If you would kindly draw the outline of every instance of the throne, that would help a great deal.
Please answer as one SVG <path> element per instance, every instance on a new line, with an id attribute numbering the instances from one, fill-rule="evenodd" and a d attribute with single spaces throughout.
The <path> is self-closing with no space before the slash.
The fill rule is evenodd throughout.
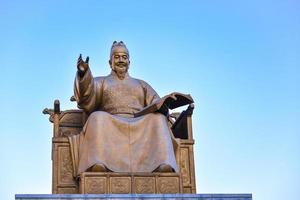
<path id="1" fill-rule="evenodd" d="M 50 114 L 49 120 L 53 123 L 52 154 L 52 193 L 57 194 L 99 193 L 196 193 L 194 162 L 194 156 L 193 147 L 194 143 L 192 129 L 192 117 L 194 104 L 190 104 L 187 109 L 179 113 L 173 113 L 169 115 L 169 125 L 172 132 L 179 145 L 175 150 L 176 161 L 179 169 L 179 173 L 127 173 L 105 172 L 83 172 L 78 179 L 73 177 L 74 172 L 68 137 L 80 133 L 88 117 L 84 110 L 76 109 L 61 111 L 59 101 L 55 100 L 53 109 L 44 108 L 43 114 Z"/>

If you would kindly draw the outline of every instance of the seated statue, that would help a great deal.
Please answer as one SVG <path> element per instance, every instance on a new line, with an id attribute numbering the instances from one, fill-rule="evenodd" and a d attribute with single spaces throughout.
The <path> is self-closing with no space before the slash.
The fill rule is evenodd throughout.
<path id="1" fill-rule="evenodd" d="M 76 174 L 88 171 L 97 172 L 178 172 L 174 151 L 177 144 L 168 125 L 167 116 L 158 112 L 151 112 L 137 117 L 134 115 L 146 107 L 160 100 L 159 96 L 151 86 L 144 81 L 137 79 L 131 77 L 128 73 L 130 62 L 129 52 L 123 41 L 117 42 L 115 41 L 111 48 L 109 63 L 112 71 L 109 75 L 100 77 L 93 77 L 89 67 L 89 58 L 87 57 L 85 62 L 79 55 L 77 66 L 77 72 L 74 85 L 74 96 L 80 109 L 81 108 L 89 115 L 81 133 L 77 135 L 69 137 L 72 159 L 75 164 Z"/>

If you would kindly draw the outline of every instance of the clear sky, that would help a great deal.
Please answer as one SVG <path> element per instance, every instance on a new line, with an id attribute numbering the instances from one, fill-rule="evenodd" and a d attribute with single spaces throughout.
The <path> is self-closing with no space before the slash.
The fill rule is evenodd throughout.
<path id="1" fill-rule="evenodd" d="M 0 52 L 1 68 L 0 91 L 1 98 L 0 133 L 0 199 L 14 199 L 15 193 L 51 193 L 51 148 L 52 126 L 42 111 L 46 107 L 51 108 L 55 99 L 60 99 L 62 109 L 75 109 L 77 104 L 68 102 L 73 90 L 73 82 L 76 70 L 76 61 L 79 53 L 90 56 L 90 66 L 94 75 L 107 75 L 110 71 L 108 60 L 110 46 L 114 40 L 123 40 L 127 45 L 131 54 L 130 75 L 145 80 L 162 96 L 174 91 L 192 94 L 195 101 L 195 109 L 193 117 L 193 129 L 196 142 L 195 151 L 197 193 L 252 193 L 255 200 L 299 199 L 300 173 L 300 21 L 300 2 L 295 0 L 207 1 L 194 0 L 178 1 L 108 1 L 46 1 L 34 0 L 20 1 L 0 0 Z"/>

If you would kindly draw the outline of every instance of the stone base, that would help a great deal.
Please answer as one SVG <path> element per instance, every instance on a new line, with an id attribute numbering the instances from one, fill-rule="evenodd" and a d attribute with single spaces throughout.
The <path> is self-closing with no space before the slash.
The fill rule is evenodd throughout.
<path id="1" fill-rule="evenodd" d="M 51 195 L 43 194 L 15 194 L 15 200 L 85 200 L 96 200 L 105 199 L 118 200 L 116 199 L 125 200 L 131 200 L 129 199 L 141 200 L 148 199 L 146 200 L 157 199 L 177 199 L 196 200 L 194 199 L 203 200 L 252 200 L 252 194 L 55 194 Z"/>
<path id="2" fill-rule="evenodd" d="M 182 193 L 182 186 L 179 174 L 175 173 L 112 173 L 103 173 L 99 172 L 97 173 L 85 172 L 80 175 L 80 179 L 79 186 L 81 194 L 140 194 L 169 194 Z"/>

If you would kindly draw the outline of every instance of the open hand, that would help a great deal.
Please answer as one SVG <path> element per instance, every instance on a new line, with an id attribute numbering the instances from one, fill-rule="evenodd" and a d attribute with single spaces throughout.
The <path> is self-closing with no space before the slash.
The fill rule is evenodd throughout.
<path id="1" fill-rule="evenodd" d="M 84 61 L 82 60 L 82 56 L 81 53 L 78 59 L 77 66 L 78 71 L 83 74 L 84 74 L 89 67 L 88 61 L 89 63 L 89 57 L 86 58 L 86 61 Z"/>

